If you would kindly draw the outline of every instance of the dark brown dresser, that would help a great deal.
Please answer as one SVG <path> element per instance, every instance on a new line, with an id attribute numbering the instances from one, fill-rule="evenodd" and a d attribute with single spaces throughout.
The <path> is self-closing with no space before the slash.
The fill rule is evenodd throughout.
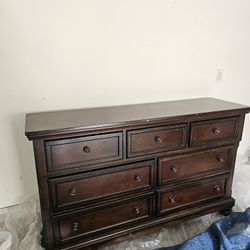
<path id="1" fill-rule="evenodd" d="M 96 244 L 138 233 L 144 233 L 148 230 L 186 219 L 217 211 L 227 214 L 234 205 L 234 200 L 231 196 L 231 189 L 237 148 L 241 139 L 245 115 L 250 111 L 250 107 L 211 98 L 196 99 L 133 105 L 85 109 L 26 114 L 26 136 L 33 141 L 43 223 L 43 244 L 46 249 L 83 249 L 87 247 L 97 248 Z"/>

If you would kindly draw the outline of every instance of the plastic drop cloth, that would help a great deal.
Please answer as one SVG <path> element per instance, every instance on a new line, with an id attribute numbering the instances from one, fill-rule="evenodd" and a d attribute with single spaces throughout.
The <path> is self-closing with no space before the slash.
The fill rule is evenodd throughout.
<path id="1" fill-rule="evenodd" d="M 40 208 L 38 196 L 34 196 L 25 201 L 17 207 L 8 210 L 7 213 L 0 213 L 0 250 L 40 250 L 44 249 L 40 246 L 42 226 L 40 212 Z M 204 231 L 214 222 L 222 218 L 223 216 L 217 213 L 213 213 L 181 223 L 175 225 L 167 226 L 158 232 L 146 235 L 133 240 L 125 241 L 121 243 L 99 248 L 102 250 L 112 250 L 116 249 L 131 250 L 138 250 L 142 249 L 147 250 L 153 249 L 158 247 L 169 246 L 179 244 L 188 239 Z M 250 206 L 250 151 L 245 156 L 238 155 L 237 159 L 233 185 L 233 196 L 236 200 L 236 206 L 234 207 L 234 211 L 243 211 Z"/>
<path id="2" fill-rule="evenodd" d="M 42 229 L 42 226 L 40 212 L 40 206 L 38 196 L 33 196 L 23 202 L 20 206 L 8 209 L 7 214 L 5 213 L 0 214 L 0 250 L 41 250 L 43 249 L 40 244 L 42 238 L 40 233 Z"/>

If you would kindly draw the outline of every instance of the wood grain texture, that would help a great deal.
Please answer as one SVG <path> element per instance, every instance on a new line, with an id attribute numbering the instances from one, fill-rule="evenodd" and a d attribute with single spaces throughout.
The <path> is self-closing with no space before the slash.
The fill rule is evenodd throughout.
<path id="1" fill-rule="evenodd" d="M 103 170 L 94 171 L 94 172 L 64 177 L 54 178 L 49 181 L 52 196 L 51 197 L 54 210 L 58 211 L 72 206 L 76 207 L 83 204 L 87 206 L 94 203 L 104 201 L 108 199 L 113 199 L 123 194 L 129 194 L 131 193 L 136 194 L 137 192 L 146 191 L 154 188 L 154 169 L 155 165 L 154 161 L 145 161 L 147 162 L 142 162 L 120 166 Z"/>
<path id="2" fill-rule="evenodd" d="M 149 154 L 149 153 L 165 151 L 183 148 L 186 146 L 187 138 L 187 124 L 182 124 L 174 126 L 169 126 L 155 127 L 146 129 L 134 130 L 127 132 L 128 157 L 131 157 L 141 155 Z"/>
<path id="3" fill-rule="evenodd" d="M 45 144 L 47 156 L 48 168 L 49 171 L 54 171 L 59 169 L 76 167 L 80 165 L 88 165 L 112 161 L 119 160 L 123 158 L 122 144 L 122 133 L 108 133 L 110 134 L 76 137 L 78 138 L 69 138 L 65 139 L 57 140 L 46 141 Z"/>
<path id="4" fill-rule="evenodd" d="M 153 210 L 152 207 L 152 198 L 148 197 L 126 202 L 118 205 L 114 205 L 109 207 L 101 207 L 96 210 L 83 213 L 79 212 L 71 215 L 60 217 L 56 217 L 54 220 L 54 224 L 56 239 L 57 241 L 64 242 L 69 240 L 73 238 L 84 237 L 106 231 L 112 232 L 112 230 L 119 227 L 122 228 L 127 224 L 132 224 L 141 221 L 151 219 Z"/>
<path id="5" fill-rule="evenodd" d="M 225 195 L 226 181 L 225 177 L 220 179 L 212 180 L 210 179 L 206 180 L 201 183 L 194 183 L 183 186 L 176 186 L 175 189 L 163 189 L 158 192 L 158 199 L 159 203 L 158 206 L 158 210 L 159 214 L 163 214 L 168 212 L 170 210 L 182 206 L 195 205 L 195 203 L 202 200 L 203 202 L 207 199 L 213 198 L 217 196 Z"/>
<path id="6" fill-rule="evenodd" d="M 222 141 L 220 140 L 227 141 L 234 140 L 234 138 L 236 138 L 238 134 L 239 117 L 233 117 L 235 118 L 219 119 L 202 122 L 196 122 L 191 124 L 191 140 L 190 142 L 191 146 L 198 146 L 204 144 L 214 143 L 216 141 Z"/>
<path id="7" fill-rule="evenodd" d="M 202 174 L 203 172 L 214 171 L 218 172 L 221 171 L 230 171 L 230 165 L 228 160 L 230 156 L 232 148 L 227 147 L 225 148 L 205 150 L 200 152 L 175 156 L 173 157 L 164 157 L 159 159 L 159 163 L 158 167 L 159 173 L 159 185 L 166 184 L 171 181 L 178 181 L 178 179 L 192 176 L 196 174 Z"/>
<path id="8" fill-rule="evenodd" d="M 121 106 L 95 108 L 72 110 L 67 110 L 48 112 L 26 114 L 26 126 L 25 133 L 30 138 L 49 135 L 55 133 L 56 131 L 67 132 L 81 131 L 87 128 L 110 127 L 114 125 L 134 124 L 135 123 L 142 122 L 146 123 L 152 120 L 171 119 L 179 117 L 194 115 L 198 116 L 202 114 L 236 110 L 244 113 L 249 112 L 250 108 L 246 106 L 211 98 L 202 98 L 198 99 L 191 99 L 185 100 L 154 103 L 140 104 Z"/>
<path id="9" fill-rule="evenodd" d="M 198 99 L 95 109 L 49 112 L 27 115 L 26 126 L 26 135 L 33 141 L 43 224 L 43 244 L 46 249 L 83 249 L 87 247 L 95 249 L 97 244 L 133 233 L 140 232 L 147 232 L 151 228 L 197 216 L 215 211 L 228 212 L 234 204 L 234 200 L 231 196 L 232 183 L 237 149 L 242 136 L 245 114 L 250 111 L 249 107 L 209 98 Z"/>

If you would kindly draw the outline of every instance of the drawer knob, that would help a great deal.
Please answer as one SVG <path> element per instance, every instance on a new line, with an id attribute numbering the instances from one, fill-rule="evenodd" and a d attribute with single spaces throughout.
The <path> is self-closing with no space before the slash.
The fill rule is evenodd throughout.
<path id="1" fill-rule="evenodd" d="M 135 212 L 133 213 L 139 214 L 141 211 L 139 207 L 134 207 L 133 211 Z"/>
<path id="2" fill-rule="evenodd" d="M 218 156 L 217 158 L 217 162 L 218 161 L 222 163 L 224 162 L 224 158 L 220 156 Z"/>
<path id="3" fill-rule="evenodd" d="M 89 146 L 84 146 L 83 148 L 83 152 L 87 153 L 91 153 L 89 152 L 91 151 Z"/>
<path id="4" fill-rule="evenodd" d="M 216 128 L 213 128 L 212 131 L 214 134 L 219 134 L 221 132 L 220 129 Z"/>
<path id="5" fill-rule="evenodd" d="M 79 223 L 75 222 L 72 224 L 72 230 L 76 232 L 77 231 L 79 230 Z"/>
<path id="6" fill-rule="evenodd" d="M 172 165 L 170 166 L 170 170 L 172 173 L 176 173 L 177 171 L 177 170 L 176 166 Z"/>
<path id="7" fill-rule="evenodd" d="M 172 205 L 173 204 L 175 203 L 175 199 L 173 195 L 169 196 L 169 201 Z"/>
<path id="8" fill-rule="evenodd" d="M 142 178 L 140 175 L 136 175 L 135 178 L 136 182 L 141 182 Z"/>
<path id="9" fill-rule="evenodd" d="M 219 185 L 215 185 L 214 188 L 216 192 L 220 192 L 221 191 L 221 187 Z"/>
<path id="10" fill-rule="evenodd" d="M 77 193 L 77 191 L 75 187 L 74 187 L 70 189 L 69 192 L 71 196 L 75 196 Z"/>
<path id="11" fill-rule="evenodd" d="M 154 141 L 158 143 L 162 143 L 162 140 L 159 136 L 155 136 L 154 139 Z"/>

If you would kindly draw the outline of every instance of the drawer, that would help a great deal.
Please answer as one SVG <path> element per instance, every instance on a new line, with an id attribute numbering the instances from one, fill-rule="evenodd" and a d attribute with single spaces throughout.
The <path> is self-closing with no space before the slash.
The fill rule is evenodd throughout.
<path id="1" fill-rule="evenodd" d="M 83 211 L 69 215 L 64 215 L 53 218 L 53 226 L 56 240 L 58 244 L 66 242 L 70 240 L 75 239 L 81 237 L 84 242 L 84 238 L 90 237 L 97 233 L 109 233 L 113 230 L 117 229 L 118 227 L 121 228 L 125 225 L 143 221 L 151 218 L 153 213 L 153 196 L 142 197 L 144 198 L 138 198 L 124 201 L 120 204 L 112 205 L 109 207 L 100 207 L 92 211 Z"/>
<path id="2" fill-rule="evenodd" d="M 70 168 L 84 165 L 88 165 L 106 162 L 118 160 L 123 158 L 122 149 L 122 133 L 112 133 L 108 134 L 78 137 L 76 138 L 58 140 L 48 141 L 45 142 L 48 169 L 49 171 L 60 170 L 66 168 Z"/>
<path id="3" fill-rule="evenodd" d="M 188 177 L 209 171 L 218 171 L 218 173 L 224 171 L 229 171 L 229 157 L 231 152 L 231 148 L 225 148 L 210 150 L 206 150 L 201 152 L 188 154 L 179 156 L 169 157 L 164 157 L 159 159 L 159 166 L 158 170 L 159 182 L 158 180 L 159 185 L 162 185 L 180 178 Z"/>
<path id="4" fill-rule="evenodd" d="M 222 179 L 211 180 L 207 180 L 202 183 L 191 184 L 187 186 L 182 186 L 174 188 L 159 191 L 158 194 L 159 210 L 159 214 L 162 214 L 176 208 L 191 205 L 195 205 L 195 203 L 213 198 L 220 196 L 225 195 L 226 182 L 227 178 L 220 178 Z"/>
<path id="5" fill-rule="evenodd" d="M 130 193 L 134 193 L 139 191 L 152 189 L 154 184 L 153 182 L 154 168 L 154 161 L 148 161 L 116 167 L 110 169 L 100 170 L 93 172 L 65 177 L 56 178 L 49 181 L 52 194 L 52 203 L 55 211 L 73 206 L 85 204 L 86 203 L 91 204 L 92 202 L 101 201 L 118 196 Z"/>
<path id="6" fill-rule="evenodd" d="M 184 148 L 186 146 L 187 130 L 187 124 L 179 124 L 181 125 L 170 126 L 166 126 L 150 128 L 146 129 L 132 130 L 127 132 L 128 148 L 128 157 L 143 155 L 150 153 L 154 153 L 171 150 Z"/>
<path id="7" fill-rule="evenodd" d="M 233 117 L 235 118 L 221 119 L 191 123 L 191 134 L 190 145 L 192 146 L 205 145 L 210 143 L 223 142 L 233 141 L 237 139 L 238 130 L 239 118 L 237 117 Z"/>

